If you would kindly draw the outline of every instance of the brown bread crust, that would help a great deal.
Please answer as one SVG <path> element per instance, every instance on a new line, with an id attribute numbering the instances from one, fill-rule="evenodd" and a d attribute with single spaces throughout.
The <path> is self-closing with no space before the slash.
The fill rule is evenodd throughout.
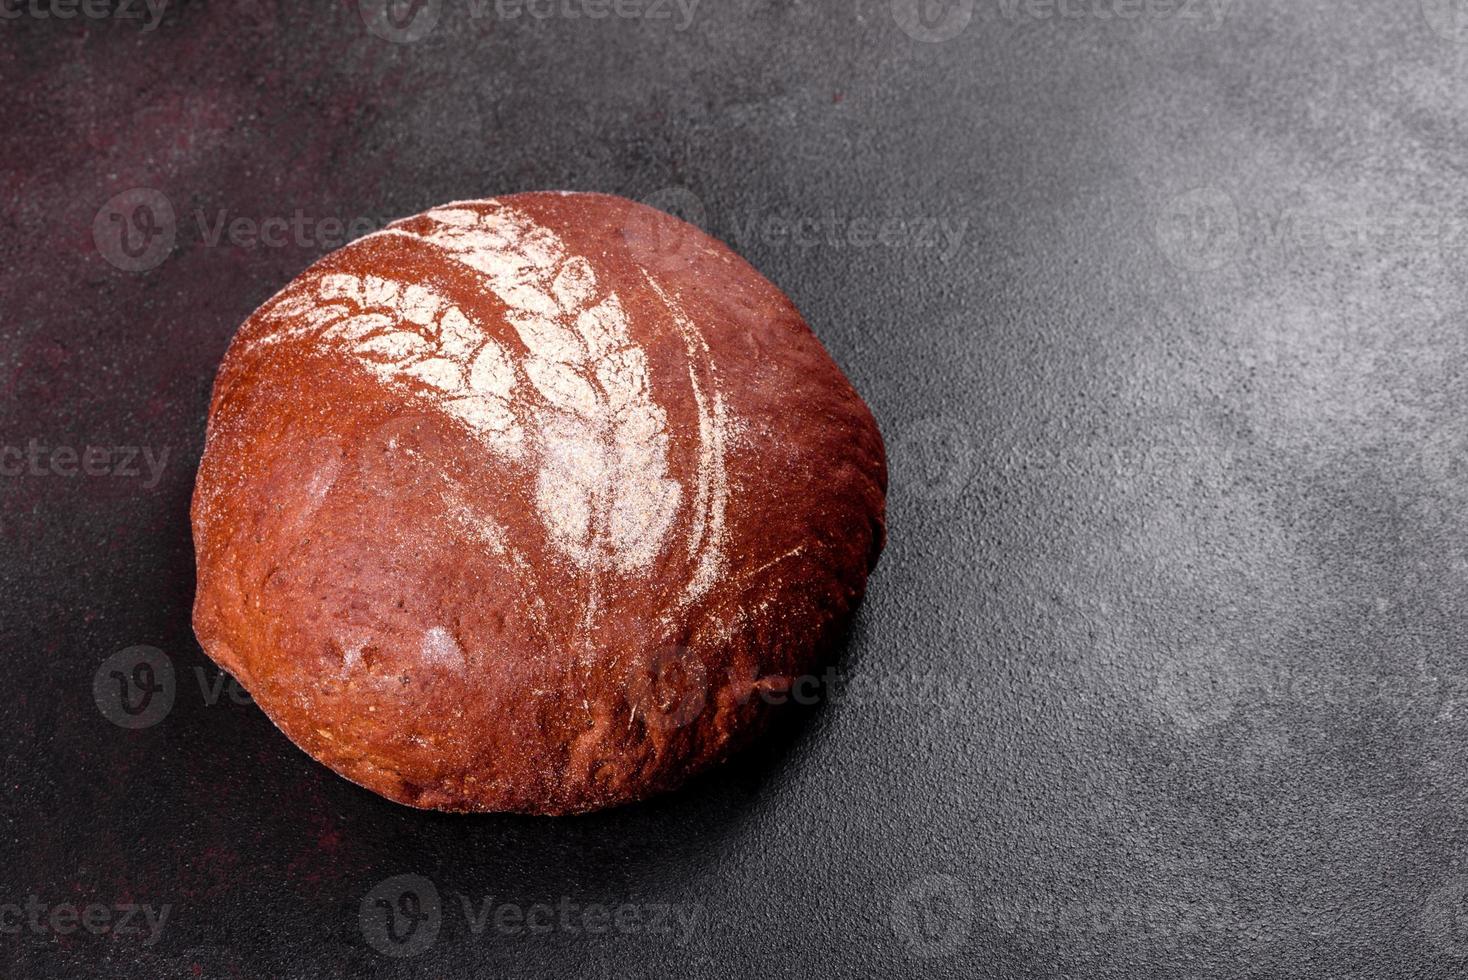
<path id="1" fill-rule="evenodd" d="M 453 811 L 580 812 L 627 802 L 670 788 L 725 757 L 757 731 L 770 705 L 759 695 L 812 671 L 859 601 L 884 540 L 885 454 L 872 414 L 785 296 L 722 243 L 657 210 L 605 195 L 538 193 L 450 205 L 404 220 L 321 259 L 253 314 L 236 335 L 216 381 L 192 514 L 199 576 L 193 626 L 205 651 L 241 682 L 284 733 L 312 756 L 354 782 L 401 803 Z"/>

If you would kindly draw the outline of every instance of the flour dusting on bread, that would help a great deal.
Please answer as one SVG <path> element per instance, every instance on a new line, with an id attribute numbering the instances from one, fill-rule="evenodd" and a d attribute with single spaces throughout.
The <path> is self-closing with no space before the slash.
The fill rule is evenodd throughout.
<path id="1" fill-rule="evenodd" d="M 716 385 L 707 345 L 674 300 L 649 276 L 646 281 L 661 299 L 689 357 L 689 379 L 698 414 L 698 460 L 691 500 L 670 472 L 667 415 L 652 394 L 645 350 L 633 339 L 629 318 L 618 292 L 603 286 L 587 258 L 572 254 L 557 234 L 510 206 L 485 204 L 437 208 L 422 215 L 432 223 L 426 232 L 410 231 L 399 223 L 378 234 L 409 236 L 440 248 L 451 259 L 472 269 L 508 310 L 506 318 L 525 348 L 522 356 L 494 340 L 485 326 L 429 286 L 373 275 L 325 274 L 314 287 L 282 293 L 268 312 L 290 325 L 257 338 L 262 346 L 302 335 L 347 352 L 391 389 L 425 401 L 459 421 L 494 453 L 534 465 L 537 511 L 557 549 L 585 571 L 647 571 L 663 551 L 685 502 L 691 511 L 684 523 L 694 573 L 676 602 L 681 607 L 709 589 L 721 569 L 723 527 L 728 491 L 723 471 L 728 418 Z"/>
<path id="2" fill-rule="evenodd" d="M 537 508 L 555 544 L 585 569 L 612 568 L 627 574 L 649 567 L 660 553 L 681 501 L 680 483 L 668 476 L 668 437 L 665 411 L 651 398 L 644 350 L 632 340 L 627 317 L 616 291 L 602 289 L 587 259 L 570 254 L 560 237 L 510 207 L 497 207 L 484 211 L 450 207 L 426 212 L 433 228 L 422 238 L 483 275 L 487 287 L 509 308 L 508 318 L 529 353 L 519 366 L 549 408 L 534 429 L 538 443 Z"/>

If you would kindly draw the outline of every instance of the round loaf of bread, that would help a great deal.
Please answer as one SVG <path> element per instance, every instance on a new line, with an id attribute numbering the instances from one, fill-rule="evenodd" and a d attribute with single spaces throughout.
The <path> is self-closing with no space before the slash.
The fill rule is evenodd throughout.
<path id="1" fill-rule="evenodd" d="M 860 598 L 884 541 L 885 455 L 872 415 L 785 295 L 721 243 L 673 217 L 621 198 L 585 193 L 534 193 L 446 205 L 397 222 L 318 261 L 252 314 L 236 335 L 216 380 L 192 513 L 199 579 L 193 622 L 201 644 L 297 746 L 350 780 L 400 803 L 453 811 L 580 812 L 627 802 L 677 785 L 745 743 L 796 677 L 819 669 Z"/>

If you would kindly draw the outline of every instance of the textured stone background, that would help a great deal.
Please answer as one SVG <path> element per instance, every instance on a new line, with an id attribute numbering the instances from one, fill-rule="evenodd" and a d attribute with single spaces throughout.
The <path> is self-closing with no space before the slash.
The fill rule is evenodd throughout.
<path id="1" fill-rule="evenodd" d="M 1460 977 L 1468 973 L 1468 542 L 1467 283 L 1468 19 L 1449 2 L 1042 0 L 708 0 L 659 20 L 630 0 L 593 19 L 584 0 L 429 3 L 406 35 L 352 3 L 169 3 L 161 17 L 107 3 L 61 20 L 67 0 L 4 1 L 0 26 L 0 388 L 0 611 L 7 690 L 0 699 L 0 906 L 0 973 L 7 977 L 715 976 L 1240 977 Z M 236 324 L 355 221 L 359 231 L 448 200 L 536 188 L 592 188 L 649 200 L 699 220 L 789 292 L 879 416 L 892 455 L 891 542 L 841 664 L 845 681 L 750 754 L 672 797 L 575 820 L 455 818 L 402 809 L 347 784 L 294 749 L 252 705 L 238 703 L 191 638 L 192 554 L 186 513 L 213 372 Z M 65 907 L 170 906 L 157 937 L 68 927 Z M 158 696 L 139 717 L 118 713 L 145 644 Z M 587 904 L 630 908 L 606 933 L 587 933 Z M 59 475 L 88 445 L 108 475 Z M 515 929 L 515 909 L 550 930 Z"/>

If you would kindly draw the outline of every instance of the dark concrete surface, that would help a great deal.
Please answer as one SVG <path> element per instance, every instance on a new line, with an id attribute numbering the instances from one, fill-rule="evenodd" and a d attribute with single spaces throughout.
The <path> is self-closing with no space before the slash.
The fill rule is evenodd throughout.
<path id="1" fill-rule="evenodd" d="M 1468 387 L 1468 18 L 1448 2 L 923 1 L 704 0 L 691 9 L 633 4 L 442 1 L 405 32 L 353 3 L 169 3 L 160 16 L 104 3 L 62 20 L 68 0 L 5 0 L 0 21 L 0 452 L 0 598 L 6 689 L 0 700 L 0 975 L 7 977 L 781 976 L 1407 978 L 1468 976 Z M 186 514 L 213 372 L 236 325 L 355 221 L 358 231 L 451 199 L 538 188 L 594 189 L 647 199 L 700 221 L 788 291 L 875 410 L 892 455 L 891 541 L 828 694 L 746 756 L 666 799 L 579 819 L 459 818 L 410 811 L 355 788 L 298 752 L 218 674 L 191 637 L 192 553 Z"/>

